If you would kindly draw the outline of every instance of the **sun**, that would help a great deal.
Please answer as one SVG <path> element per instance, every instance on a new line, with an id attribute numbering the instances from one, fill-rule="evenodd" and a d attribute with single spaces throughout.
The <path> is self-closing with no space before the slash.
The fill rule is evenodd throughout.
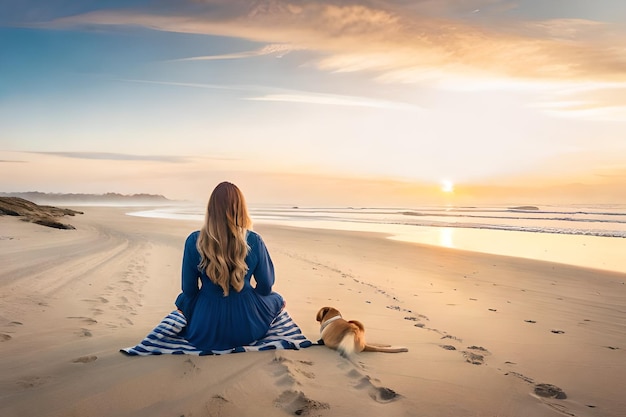
<path id="1" fill-rule="evenodd" d="M 441 191 L 442 191 L 446 193 L 452 193 L 454 190 L 454 184 L 449 180 L 442 180 L 441 185 Z"/>

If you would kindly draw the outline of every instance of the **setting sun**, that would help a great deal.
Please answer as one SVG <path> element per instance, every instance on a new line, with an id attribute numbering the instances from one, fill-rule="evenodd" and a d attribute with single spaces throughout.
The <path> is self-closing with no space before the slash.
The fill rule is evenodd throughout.
<path id="1" fill-rule="evenodd" d="M 453 192 L 454 190 L 454 185 L 451 181 L 447 180 L 442 180 L 441 190 L 444 192 L 449 193 Z"/>

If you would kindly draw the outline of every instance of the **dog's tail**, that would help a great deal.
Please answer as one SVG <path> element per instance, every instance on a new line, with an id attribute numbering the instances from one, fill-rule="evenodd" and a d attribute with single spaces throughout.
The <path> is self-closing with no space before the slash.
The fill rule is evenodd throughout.
<path id="1" fill-rule="evenodd" d="M 364 332 L 364 326 L 359 321 L 353 320 L 348 321 L 351 327 L 351 331 L 347 332 L 342 339 L 337 348 L 341 355 L 345 357 L 352 357 L 356 353 L 360 352 L 365 343 L 362 336 Z"/>
<path id="2" fill-rule="evenodd" d="M 364 348 L 364 351 L 375 352 L 393 353 L 408 352 L 408 348 L 404 347 L 386 345 L 376 344 L 371 344 L 367 343 Z"/>
<path id="3" fill-rule="evenodd" d="M 356 353 L 355 342 L 355 334 L 351 332 L 346 333 L 337 347 L 337 351 L 344 357 L 352 357 Z"/>

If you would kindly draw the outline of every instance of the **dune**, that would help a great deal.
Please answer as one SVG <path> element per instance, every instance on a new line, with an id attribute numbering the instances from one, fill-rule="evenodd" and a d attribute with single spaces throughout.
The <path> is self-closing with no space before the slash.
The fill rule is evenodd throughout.
<path id="1" fill-rule="evenodd" d="M 54 207 L 55 206 L 40 205 L 25 199 L 18 197 L 0 197 L 0 215 L 16 216 L 25 221 L 45 226 L 62 229 L 73 229 L 74 227 L 70 224 L 59 222 L 58 218 L 66 216 L 73 216 L 77 214 L 82 214 L 82 212 L 70 209 Z"/>
<path id="2" fill-rule="evenodd" d="M 123 208 L 88 208 L 73 220 L 74 230 L 48 228 L 0 215 L 0 350 L 0 415 L 5 416 L 340 416 L 604 416 L 622 416 L 626 403 L 621 394 L 626 381 L 626 277 L 622 274 L 516 258 L 474 253 L 389 240 L 379 234 L 256 225 L 273 257 L 277 273 L 276 290 L 287 299 L 287 310 L 312 342 L 319 339 L 316 311 L 325 304 L 338 308 L 346 318 L 363 321 L 368 342 L 407 346 L 409 353 L 362 353 L 350 360 L 325 347 L 206 356 L 174 355 L 127 357 L 118 350 L 138 342 L 174 307 L 173 302 L 179 291 L 182 249 L 187 233 L 198 228 L 199 223 L 125 216 Z"/>

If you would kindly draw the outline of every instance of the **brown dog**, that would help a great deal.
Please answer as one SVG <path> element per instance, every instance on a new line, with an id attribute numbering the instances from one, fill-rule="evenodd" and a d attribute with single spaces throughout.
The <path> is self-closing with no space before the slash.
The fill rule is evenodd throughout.
<path id="1" fill-rule="evenodd" d="M 347 321 L 343 319 L 339 311 L 332 307 L 323 307 L 318 312 L 316 318 L 321 326 L 321 338 L 324 344 L 330 348 L 337 350 L 343 355 L 347 356 L 364 351 L 393 353 L 402 352 L 407 352 L 409 349 L 402 347 L 393 347 L 389 345 L 369 344 L 365 342 L 365 330 L 363 324 L 358 321 L 354 320 Z"/>

